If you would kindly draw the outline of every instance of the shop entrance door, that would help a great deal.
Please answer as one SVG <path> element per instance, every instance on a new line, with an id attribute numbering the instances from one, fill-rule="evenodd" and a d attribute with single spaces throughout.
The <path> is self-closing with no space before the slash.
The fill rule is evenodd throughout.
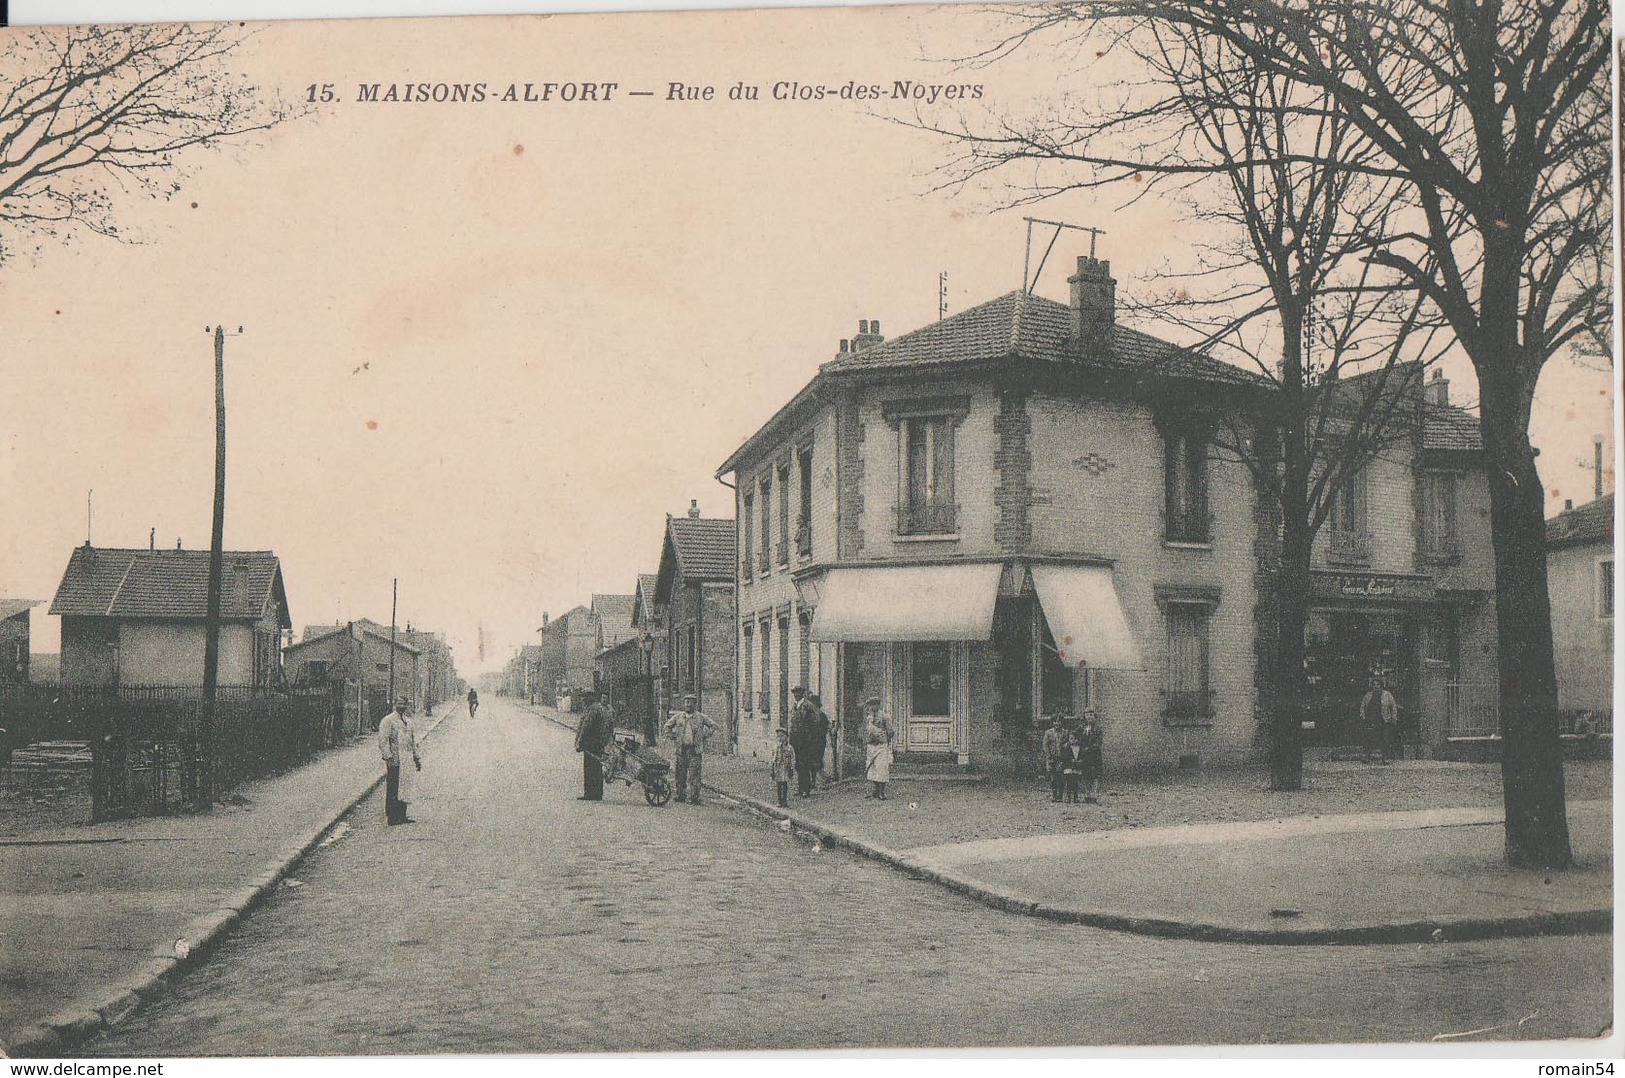
<path id="1" fill-rule="evenodd" d="M 959 728 L 956 683 L 958 668 L 958 649 L 952 643 L 916 643 L 905 646 L 903 691 L 907 710 L 904 749 L 910 752 L 963 753 Z"/>
<path id="2" fill-rule="evenodd" d="M 1407 613 L 1391 612 L 1313 610 L 1306 639 L 1306 663 L 1310 684 L 1311 716 L 1317 725 L 1310 742 L 1325 745 L 1376 745 L 1377 731 L 1367 730 L 1360 716 L 1360 705 L 1373 676 L 1381 676 L 1401 709 L 1401 722 L 1418 712 L 1417 626 L 1415 617 Z"/>

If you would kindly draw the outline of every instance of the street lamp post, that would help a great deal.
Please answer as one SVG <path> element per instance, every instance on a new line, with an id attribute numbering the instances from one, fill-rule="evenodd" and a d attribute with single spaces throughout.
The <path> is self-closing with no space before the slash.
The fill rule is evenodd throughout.
<path id="1" fill-rule="evenodd" d="M 644 659 L 645 701 L 646 705 L 645 726 L 645 735 L 648 745 L 654 745 L 657 739 L 658 721 L 654 690 L 654 682 L 652 670 L 652 654 L 655 641 L 651 633 L 644 632 L 639 640 Z"/>

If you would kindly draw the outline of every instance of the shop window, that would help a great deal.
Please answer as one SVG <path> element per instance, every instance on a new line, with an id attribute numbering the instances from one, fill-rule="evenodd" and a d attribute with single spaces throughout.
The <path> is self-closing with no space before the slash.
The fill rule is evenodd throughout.
<path id="1" fill-rule="evenodd" d="M 1604 558 L 1597 562 L 1598 595 L 1597 600 L 1598 617 L 1602 619 L 1611 619 L 1614 614 L 1614 563 L 1612 558 Z"/>
<path id="2" fill-rule="evenodd" d="M 1199 434 L 1188 431 L 1174 431 L 1165 436 L 1165 540 L 1172 542 L 1206 543 L 1210 541 L 1211 525 L 1208 497 L 1207 440 Z"/>
<path id="3" fill-rule="evenodd" d="M 747 492 L 742 495 L 742 505 L 741 516 L 743 524 L 741 566 L 743 578 L 747 583 L 753 578 L 754 533 L 754 523 L 755 501 L 753 493 Z"/>
<path id="4" fill-rule="evenodd" d="M 1213 716 L 1209 678 L 1211 608 L 1204 604 L 1169 602 L 1165 609 L 1168 655 L 1163 714 L 1165 719 L 1176 722 L 1206 722 Z"/>
<path id="5" fill-rule="evenodd" d="M 902 535 L 953 534 L 957 528 L 954 494 L 954 466 L 953 425 L 947 415 L 909 417 L 902 423 L 904 472 L 902 496 L 900 500 L 898 533 Z"/>
<path id="6" fill-rule="evenodd" d="M 1421 534 L 1423 557 L 1428 560 L 1439 561 L 1453 560 L 1458 556 L 1457 533 L 1457 477 L 1453 472 L 1423 473 L 1421 480 L 1422 509 Z"/>
<path id="7" fill-rule="evenodd" d="M 1368 528 L 1367 493 L 1368 483 L 1366 472 L 1363 468 L 1345 477 L 1333 495 L 1328 522 L 1330 526 L 1330 560 L 1349 564 L 1368 564 L 1371 556 L 1371 538 Z"/>
<path id="8" fill-rule="evenodd" d="M 941 643 L 913 644 L 910 667 L 910 713 L 914 716 L 950 716 L 951 664 L 951 644 Z"/>

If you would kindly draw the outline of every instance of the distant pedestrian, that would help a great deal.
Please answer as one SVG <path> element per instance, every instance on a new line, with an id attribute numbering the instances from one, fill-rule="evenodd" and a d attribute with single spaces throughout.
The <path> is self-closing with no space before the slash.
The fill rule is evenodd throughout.
<path id="1" fill-rule="evenodd" d="M 1368 742 L 1375 740 L 1383 762 L 1387 763 L 1399 753 L 1398 720 L 1398 707 L 1394 696 L 1387 690 L 1382 676 L 1373 676 L 1369 683 L 1369 690 L 1360 703 L 1361 718 Z"/>
<path id="2" fill-rule="evenodd" d="M 816 712 L 818 729 L 816 763 L 815 772 L 824 778 L 826 788 L 830 783 L 830 777 L 826 762 L 826 753 L 833 754 L 838 752 L 838 747 L 832 744 L 834 728 L 829 716 L 822 708 L 820 694 L 813 693 L 807 696 Z"/>
<path id="3" fill-rule="evenodd" d="M 703 713 L 697 710 L 697 696 L 687 693 L 684 697 L 684 710 L 672 714 L 665 725 L 665 729 L 675 742 L 677 801 L 697 805 L 701 803 L 700 796 L 704 753 L 707 739 L 715 729 L 715 724 Z"/>
<path id="4" fill-rule="evenodd" d="M 776 732 L 776 742 L 772 759 L 772 776 L 776 788 L 777 802 L 780 807 L 787 807 L 789 803 L 788 796 L 789 784 L 795 770 L 793 749 L 790 744 L 789 731 L 783 727 L 777 727 Z"/>
<path id="5" fill-rule="evenodd" d="M 865 719 L 864 738 L 866 749 L 866 776 L 870 784 L 869 798 L 885 800 L 890 768 L 893 761 L 893 748 L 894 732 L 888 716 L 881 709 L 880 697 L 870 697 L 864 704 Z"/>
<path id="6" fill-rule="evenodd" d="M 807 797 L 812 793 L 814 776 L 822 763 L 823 743 L 826 735 L 819 727 L 817 708 L 807 696 L 805 688 L 798 685 L 791 689 L 793 702 L 789 727 L 791 745 L 794 753 L 798 796 Z"/>
<path id="7" fill-rule="evenodd" d="M 1063 726 L 1062 716 L 1058 713 L 1051 717 L 1051 726 L 1043 733 L 1042 746 L 1043 766 L 1050 785 L 1053 802 L 1061 802 L 1063 796 L 1064 776 L 1062 766 L 1062 753 L 1067 741 L 1067 732 Z"/>
<path id="8" fill-rule="evenodd" d="M 379 746 L 386 772 L 386 824 L 393 825 L 415 822 L 407 816 L 407 802 L 401 798 L 401 767 L 403 754 L 410 754 L 416 771 L 421 771 L 421 761 L 412 730 L 405 716 L 406 702 L 402 699 L 381 721 L 378 733 Z"/>
<path id="9" fill-rule="evenodd" d="M 479 700 L 477 692 L 474 688 L 470 688 L 467 695 L 467 699 L 468 713 L 471 719 L 474 717 L 479 707 Z"/>
<path id="10" fill-rule="evenodd" d="M 604 789 L 604 775 L 601 756 L 614 738 L 613 717 L 607 708 L 591 694 L 587 693 L 590 705 L 582 715 L 578 728 L 575 748 L 583 757 L 583 793 L 578 800 L 602 801 Z"/>
<path id="11" fill-rule="evenodd" d="M 1082 721 L 1077 734 L 1082 753 L 1079 779 L 1083 788 L 1085 803 L 1098 804 L 1100 785 L 1103 772 L 1103 734 L 1100 726 L 1098 713 L 1092 709 L 1084 710 Z"/>

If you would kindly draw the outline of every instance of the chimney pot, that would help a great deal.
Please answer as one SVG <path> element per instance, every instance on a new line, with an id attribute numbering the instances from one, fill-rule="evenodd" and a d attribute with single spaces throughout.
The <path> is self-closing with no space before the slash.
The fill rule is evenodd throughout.
<path id="1" fill-rule="evenodd" d="M 181 538 L 177 536 L 175 549 L 178 551 L 182 550 Z"/>
<path id="2" fill-rule="evenodd" d="M 1573 499 L 1565 499 L 1565 511 L 1572 510 L 1574 506 Z"/>
<path id="3" fill-rule="evenodd" d="M 1435 369 L 1429 382 L 1425 385 L 1424 394 L 1425 399 L 1428 404 L 1441 407 L 1448 406 L 1449 402 L 1448 390 L 1449 382 L 1443 375 L 1443 370 Z"/>
<path id="4" fill-rule="evenodd" d="M 871 319 L 870 324 L 870 332 L 875 335 L 881 335 L 881 328 L 878 319 Z"/>
<path id="5" fill-rule="evenodd" d="M 848 339 L 841 339 L 839 342 L 839 352 L 846 355 L 849 351 L 849 347 L 850 343 Z"/>
<path id="6" fill-rule="evenodd" d="M 691 499 L 691 504 L 687 514 L 690 519 L 699 519 L 701 514 L 697 503 L 697 499 Z"/>
<path id="7" fill-rule="evenodd" d="M 869 327 L 869 321 L 866 319 L 861 319 L 859 325 L 859 335 L 866 335 L 870 332 Z"/>

